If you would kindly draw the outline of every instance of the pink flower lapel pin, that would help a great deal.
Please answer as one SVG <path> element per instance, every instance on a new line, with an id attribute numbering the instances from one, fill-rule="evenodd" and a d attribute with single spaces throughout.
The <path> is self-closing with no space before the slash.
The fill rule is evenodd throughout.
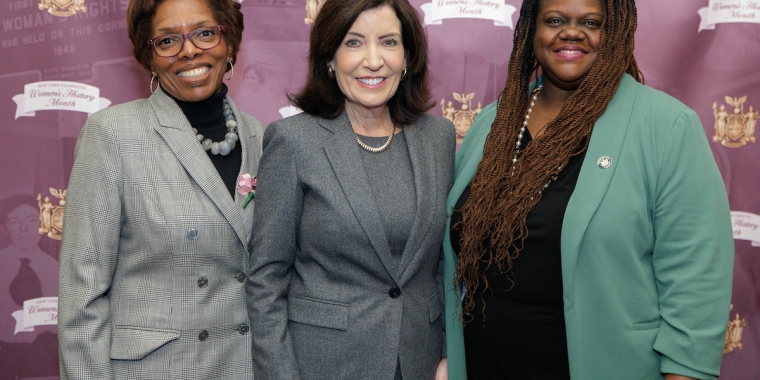
<path id="1" fill-rule="evenodd" d="M 237 186 L 237 192 L 241 195 L 247 195 L 247 197 L 243 204 L 242 208 L 246 208 L 250 201 L 255 198 L 255 192 L 257 184 L 257 177 L 252 177 L 249 173 L 239 174 Z"/>

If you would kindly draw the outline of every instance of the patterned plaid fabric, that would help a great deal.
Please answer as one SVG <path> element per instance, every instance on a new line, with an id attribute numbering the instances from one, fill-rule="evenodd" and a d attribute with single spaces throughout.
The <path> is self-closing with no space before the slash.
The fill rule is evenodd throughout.
<path id="1" fill-rule="evenodd" d="M 108 108 L 91 116 L 80 134 L 65 207 L 64 234 L 61 256 L 59 307 L 59 333 L 62 379 L 83 379 L 136 378 L 169 379 L 252 378 L 250 326 L 246 310 L 244 282 L 248 258 L 254 203 L 242 208 L 245 197 L 236 193 L 233 200 L 212 163 L 196 139 L 187 120 L 177 105 L 160 90 L 151 97 Z M 243 114 L 230 102 L 237 118 L 243 159 L 241 173 L 256 173 L 261 152 L 262 124 L 252 117 Z"/>

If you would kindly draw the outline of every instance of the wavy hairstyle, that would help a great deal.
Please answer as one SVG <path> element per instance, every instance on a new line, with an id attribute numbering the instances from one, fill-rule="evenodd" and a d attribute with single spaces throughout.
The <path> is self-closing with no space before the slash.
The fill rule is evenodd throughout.
<path id="1" fill-rule="evenodd" d="M 152 71 L 153 52 L 147 41 L 153 37 L 153 21 L 157 8 L 166 0 L 130 0 L 126 14 L 129 37 L 133 44 L 133 55 L 140 64 L 149 71 Z M 225 27 L 224 37 L 226 44 L 232 46 L 232 64 L 236 63 L 236 58 L 240 48 L 244 26 L 244 20 L 240 3 L 233 0 L 203 0 L 211 11 L 215 20 Z M 225 70 L 229 72 L 229 65 Z"/>
<path id="2" fill-rule="evenodd" d="M 485 274 L 479 272 L 479 264 L 486 263 L 490 269 L 494 264 L 501 273 L 508 275 L 523 246 L 528 233 L 526 222 L 527 215 L 540 200 L 542 189 L 564 166 L 571 157 L 581 154 L 587 149 L 592 129 L 614 95 L 623 75 L 627 73 L 643 84 L 643 77 L 633 56 L 637 16 L 634 0 L 600 0 L 604 13 L 599 54 L 589 73 L 577 89 L 565 102 L 558 116 L 545 126 L 543 137 L 534 139 L 522 152 L 512 171 L 512 151 L 530 101 L 530 84 L 539 67 L 533 49 L 537 18 L 543 0 L 525 0 L 522 5 L 519 20 L 515 29 L 513 50 L 511 54 L 506 85 L 500 95 L 496 116 L 484 146 L 483 155 L 471 183 L 471 195 L 462 207 L 461 233 L 461 250 L 458 256 L 456 282 L 466 284 L 466 294 L 463 303 L 464 317 L 472 312 L 475 304 L 473 297 L 479 287 L 489 289 Z"/>
<path id="3" fill-rule="evenodd" d="M 401 24 L 402 43 L 405 51 L 407 74 L 388 103 L 391 120 L 398 125 L 406 125 L 413 122 L 433 106 L 429 89 L 427 39 L 417 12 L 407 0 L 327 0 L 321 8 L 311 31 L 308 64 L 308 76 L 305 86 L 297 93 L 289 96 L 291 103 L 309 114 L 333 120 L 343 112 L 346 98 L 334 78 L 328 76 L 327 63 L 332 60 L 351 27 L 362 12 L 388 5 L 393 9 Z"/>

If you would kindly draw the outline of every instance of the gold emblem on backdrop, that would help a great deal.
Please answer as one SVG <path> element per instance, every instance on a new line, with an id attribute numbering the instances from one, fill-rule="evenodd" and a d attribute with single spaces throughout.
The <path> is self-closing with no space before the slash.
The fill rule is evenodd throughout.
<path id="1" fill-rule="evenodd" d="M 306 0 L 305 11 L 306 9 L 306 16 L 304 20 L 305 24 L 313 24 L 319 12 L 325 1 L 326 0 Z"/>
<path id="2" fill-rule="evenodd" d="M 471 101 L 476 93 L 464 94 L 453 93 L 454 99 L 461 103 L 459 111 L 454 107 L 452 101 L 446 102 L 445 98 L 442 98 L 440 103 L 443 116 L 444 117 L 452 121 L 455 127 L 457 135 L 457 143 L 461 144 L 464 137 L 471 126 L 475 118 L 483 108 L 479 101 L 473 110 L 471 106 Z"/>
<path id="3" fill-rule="evenodd" d="M 741 340 L 743 329 L 746 325 L 746 320 L 740 317 L 739 313 L 736 313 L 734 319 L 729 319 L 726 333 L 724 350 L 723 353 L 726 354 L 731 352 L 737 349 L 742 349 L 743 347 Z M 733 304 L 731 304 L 730 309 L 731 311 L 733 308 Z"/>
<path id="4" fill-rule="evenodd" d="M 74 15 L 77 11 L 86 12 L 86 7 L 84 4 L 84 0 L 41 0 L 37 7 L 41 10 L 45 10 L 54 16 L 63 17 L 68 17 Z"/>
<path id="5" fill-rule="evenodd" d="M 37 199 L 40 212 L 39 218 L 40 226 L 38 230 L 39 234 L 45 234 L 49 237 L 56 240 L 61 240 L 63 227 L 63 217 L 65 201 L 67 190 L 61 190 L 50 188 L 49 190 L 52 195 L 58 198 L 58 205 L 53 205 L 50 201 L 49 197 L 45 196 L 43 201 L 42 195 L 39 193 Z"/>
<path id="6" fill-rule="evenodd" d="M 715 118 L 715 134 L 713 137 L 713 142 L 719 142 L 723 145 L 730 148 L 737 148 L 742 147 L 749 142 L 753 143 L 757 140 L 754 135 L 757 121 L 760 115 L 751 104 L 748 108 L 748 112 L 744 112 L 744 104 L 747 100 L 747 96 L 737 98 L 726 96 L 725 101 L 733 108 L 731 112 L 727 111 L 725 105 L 721 104 L 718 108 L 717 102 L 713 104 L 713 110 Z"/>

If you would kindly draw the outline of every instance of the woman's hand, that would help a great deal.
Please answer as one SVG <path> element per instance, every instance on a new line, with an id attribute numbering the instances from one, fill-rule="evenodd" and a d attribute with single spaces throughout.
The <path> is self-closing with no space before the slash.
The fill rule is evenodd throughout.
<path id="1" fill-rule="evenodd" d="M 448 373 L 447 358 L 443 358 L 439 363 L 436 372 L 435 380 L 448 380 Z M 679 379 L 675 379 L 675 378 L 671 380 L 681 380 Z M 672 379 L 668 379 L 666 380 L 670 380 Z"/>

